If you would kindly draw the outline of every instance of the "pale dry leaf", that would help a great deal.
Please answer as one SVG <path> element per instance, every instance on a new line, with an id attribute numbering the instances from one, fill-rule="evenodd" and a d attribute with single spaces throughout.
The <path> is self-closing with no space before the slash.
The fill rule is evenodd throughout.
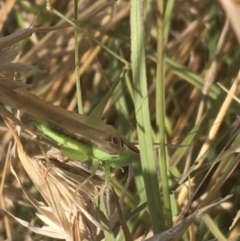
<path id="1" fill-rule="evenodd" d="M 240 31 L 239 27 L 240 17 L 240 5 L 238 1 L 230 0 L 219 0 L 226 14 L 229 19 L 233 30 L 240 45 Z"/>
<path id="2" fill-rule="evenodd" d="M 52 221 L 52 220 L 46 217 L 46 216 L 39 213 L 36 213 L 36 216 L 44 222 L 42 223 L 45 223 L 46 224 L 48 228 L 52 228 L 57 230 L 58 228 L 59 230 L 59 226 L 55 224 L 57 223 L 53 222 Z M 45 227 L 46 229 L 46 226 Z"/>
<path id="3" fill-rule="evenodd" d="M 83 192 L 76 192 L 75 185 L 69 185 L 69 182 L 66 182 L 66 178 L 62 179 L 61 175 L 58 175 L 54 167 L 47 167 L 44 162 L 30 157 L 26 154 L 20 141 L 17 135 L 7 121 L 5 122 L 12 133 L 17 144 L 17 151 L 20 161 L 31 179 L 43 197 L 46 202 L 46 204 L 39 202 L 32 197 L 31 194 L 26 191 L 14 170 L 11 171 L 17 179 L 23 191 L 33 205 L 39 212 L 38 217 L 48 225 L 44 226 L 44 230 L 53 231 L 54 236 L 57 231 L 65 236 L 67 240 L 78 240 L 74 235 L 73 230 L 76 230 L 77 226 L 79 231 L 78 235 L 86 239 L 91 240 L 96 236 L 97 228 L 107 230 L 104 226 L 101 225 L 97 219 L 98 215 L 94 204 L 89 195 Z M 50 232 L 51 236 L 52 232 Z"/>
<path id="4" fill-rule="evenodd" d="M 46 216 L 44 217 L 46 218 L 41 220 L 47 222 L 44 224 L 51 224 L 51 226 L 44 226 L 40 228 L 29 224 L 28 222 L 18 218 L 11 214 L 7 211 L 10 215 L 14 217 L 18 222 L 26 227 L 28 227 L 28 225 L 30 225 L 32 231 L 36 230 L 38 232 L 37 233 L 45 235 L 51 237 L 58 238 L 66 236 L 66 235 L 65 231 L 60 228 L 58 224 L 58 219 L 54 214 L 51 208 L 47 207 L 44 203 L 38 201 L 26 190 L 22 184 L 22 183 L 17 174 L 13 168 L 13 166 L 11 166 L 11 171 L 16 178 L 21 188 L 25 195 L 31 203 L 38 211 L 42 213 L 42 216 Z M 37 216 L 40 214 L 36 214 Z M 45 231 L 48 230 L 49 232 Z"/>
<path id="5" fill-rule="evenodd" d="M 240 210 L 239 210 L 234 218 L 230 227 L 229 226 L 229 230 L 230 230 L 235 226 L 237 222 L 240 218 Z"/>
<path id="6" fill-rule="evenodd" d="M 55 232 L 53 228 L 51 228 L 51 229 L 44 226 L 43 227 L 39 227 L 35 226 L 28 222 L 19 218 L 18 218 L 6 210 L 4 211 L 9 215 L 15 220 L 19 223 L 33 232 L 46 236 L 58 239 L 66 239 L 66 234 L 64 233 L 59 232 L 59 229 L 55 230 Z"/>

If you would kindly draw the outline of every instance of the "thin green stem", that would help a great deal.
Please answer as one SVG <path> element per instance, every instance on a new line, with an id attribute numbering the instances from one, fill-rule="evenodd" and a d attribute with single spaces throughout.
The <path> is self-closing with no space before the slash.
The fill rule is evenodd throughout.
<path id="1" fill-rule="evenodd" d="M 81 114 L 83 114 L 83 105 L 82 100 L 81 83 L 80 79 L 79 62 L 79 43 L 78 45 L 79 40 L 78 36 L 79 32 L 78 28 L 75 27 L 74 31 L 75 41 L 75 68 L 76 84 L 77 96 L 77 100 L 78 112 Z M 77 20 L 78 18 L 78 0 L 74 0 L 74 19 Z"/>

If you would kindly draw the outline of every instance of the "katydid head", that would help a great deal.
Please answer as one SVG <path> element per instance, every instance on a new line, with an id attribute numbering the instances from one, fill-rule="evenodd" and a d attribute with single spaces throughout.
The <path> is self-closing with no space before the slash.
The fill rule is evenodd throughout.
<path id="1" fill-rule="evenodd" d="M 108 145 L 109 144 L 111 146 L 119 148 L 119 150 L 122 150 L 124 145 L 124 143 L 122 139 L 117 136 L 111 135 L 109 135 Z"/>

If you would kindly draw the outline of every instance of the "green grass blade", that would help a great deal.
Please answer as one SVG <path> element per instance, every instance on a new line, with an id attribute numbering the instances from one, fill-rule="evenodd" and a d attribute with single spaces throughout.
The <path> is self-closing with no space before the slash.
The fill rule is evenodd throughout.
<path id="1" fill-rule="evenodd" d="M 209 229 L 219 241 L 226 241 L 227 239 L 223 234 L 219 228 L 217 226 L 215 221 L 217 220 L 213 220 L 208 214 L 204 214 L 203 213 L 202 218 L 206 225 Z"/>
<path id="2" fill-rule="evenodd" d="M 168 38 L 171 22 L 172 11 L 174 6 L 175 0 L 168 0 L 166 3 L 166 7 L 164 17 L 164 43 L 166 44 L 168 42 Z"/>
<path id="3" fill-rule="evenodd" d="M 161 197 L 160 199 L 158 180 L 154 158 L 152 137 L 151 134 L 151 126 L 149 112 L 149 106 L 147 89 L 146 72 L 145 59 L 144 36 L 144 30 L 143 23 L 144 19 L 143 6 L 143 1 L 135 0 L 131 0 L 131 49 L 132 71 L 135 95 L 135 107 L 137 123 L 137 127 L 140 149 L 141 160 L 146 193 L 147 197 L 148 207 L 151 219 L 152 224 L 152 228 L 155 233 L 159 233 L 162 229 L 160 225 L 163 224 L 164 217 L 163 216 L 163 212 L 161 208 Z"/>
<path id="4" fill-rule="evenodd" d="M 158 2 L 158 10 L 160 14 L 157 19 L 157 38 L 158 42 L 157 53 L 158 57 L 157 66 L 156 91 L 156 118 L 158 129 L 158 133 L 159 137 L 158 138 L 160 147 L 158 153 L 161 176 L 163 195 L 164 211 L 166 223 L 167 228 L 171 228 L 172 224 L 172 216 L 170 196 L 169 183 L 168 178 L 169 180 L 168 167 L 168 160 L 166 151 L 165 140 L 165 81 L 165 48 L 164 31 L 163 10 L 164 6 L 163 0 Z"/>

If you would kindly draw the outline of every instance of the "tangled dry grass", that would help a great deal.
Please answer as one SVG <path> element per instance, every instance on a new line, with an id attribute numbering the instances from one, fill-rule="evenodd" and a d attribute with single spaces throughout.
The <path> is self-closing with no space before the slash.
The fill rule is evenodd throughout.
<path id="1" fill-rule="evenodd" d="M 66 121 L 70 114 L 52 106 L 60 106 L 69 111 L 77 111 L 76 89 L 74 28 L 58 17 L 51 11 L 47 11 L 45 1 L 9 1 L 1 2 L 0 26 L 3 34 L 0 43 L 0 113 L 3 118 L 0 135 L 1 140 L 0 151 L 1 188 L 0 239 L 14 240 L 41 239 L 44 234 L 45 239 L 88 240 L 115 239 L 134 240 L 151 230 L 150 218 L 140 188 L 140 182 L 137 174 L 132 178 L 127 168 L 115 170 L 111 188 L 105 191 L 103 178 L 100 174 L 92 175 L 81 163 L 65 162 L 61 154 L 44 155 L 49 147 L 36 137 L 38 133 L 29 120 L 35 117 L 54 119 L 62 117 L 65 129 L 70 128 Z M 165 124 L 168 164 L 169 184 L 171 191 L 171 205 L 174 223 L 181 222 L 173 228 L 153 237 L 152 240 L 238 240 L 240 224 L 237 218 L 233 221 L 239 208 L 239 119 L 239 104 L 237 100 L 239 89 L 239 47 L 237 27 L 233 25 L 234 9 L 231 4 L 232 17 L 226 17 L 224 1 L 200 1 L 178 0 L 166 2 L 165 21 L 171 24 L 164 26 L 168 36 L 164 45 L 165 61 L 165 103 L 166 109 Z M 82 28 L 78 35 L 79 73 L 81 81 L 81 97 L 83 101 L 83 112 L 87 115 L 102 101 L 107 92 L 112 93 L 102 115 L 102 119 L 113 126 L 129 140 L 137 141 L 137 130 L 131 74 L 130 69 L 116 90 L 110 89 L 119 78 L 125 63 L 131 63 L 130 26 L 130 3 L 126 1 L 109 2 L 105 0 L 91 1 L 79 1 L 79 17 L 76 23 Z M 157 105 L 156 99 L 157 53 L 158 38 L 156 26 L 157 8 L 154 1 L 145 1 L 145 44 L 149 103 L 153 141 L 157 142 L 158 128 L 155 122 Z M 70 19 L 74 14 L 74 1 L 51 1 L 52 7 Z M 96 39 L 120 57 L 122 61 L 116 58 L 94 41 Z"/>

